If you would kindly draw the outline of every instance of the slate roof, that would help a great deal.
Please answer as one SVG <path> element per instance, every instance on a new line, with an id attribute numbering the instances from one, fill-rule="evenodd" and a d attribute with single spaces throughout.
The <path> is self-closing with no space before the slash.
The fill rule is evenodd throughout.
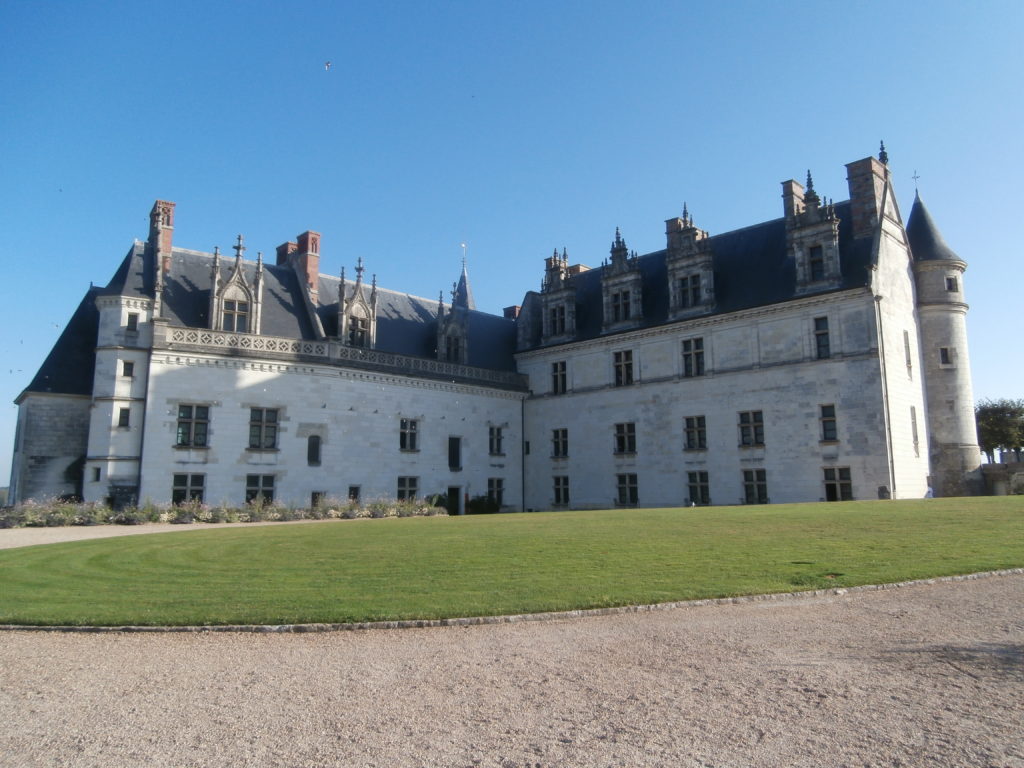
<path id="1" fill-rule="evenodd" d="M 909 218 L 906 230 L 912 253 L 915 261 L 942 260 L 949 260 L 962 261 L 958 255 L 947 245 L 920 197 L 917 193 Z"/>
<path id="2" fill-rule="evenodd" d="M 729 313 L 799 298 L 796 292 L 796 266 L 793 254 L 786 246 L 786 220 L 782 218 L 709 237 L 714 266 L 715 314 Z M 846 201 L 833 205 L 839 221 L 839 237 L 841 282 L 838 291 L 868 285 L 872 257 L 871 238 L 853 240 L 850 203 Z M 640 256 L 637 264 L 641 273 L 643 318 L 640 328 L 661 325 L 668 321 L 670 301 L 665 249 Z M 602 333 L 603 311 L 601 279 L 602 268 L 595 268 L 568 278 L 568 284 L 576 288 L 576 341 L 611 335 Z M 534 329 L 532 346 L 539 346 L 539 326 Z"/>
<path id="3" fill-rule="evenodd" d="M 376 350 L 398 354 L 436 358 L 437 301 L 378 287 Z M 165 280 L 163 316 L 174 326 L 208 328 L 213 255 L 177 248 L 172 251 L 171 269 Z M 307 310 L 300 280 L 291 266 L 265 263 L 261 334 L 289 338 L 316 339 L 317 335 Z M 499 316 L 470 309 L 468 313 L 468 365 L 510 371 L 514 370 L 515 322 Z M 103 292 L 107 294 L 152 297 L 154 281 L 143 244 L 139 243 L 128 254 Z M 320 274 L 318 287 L 320 304 L 315 311 L 327 336 L 337 335 L 338 278 Z M 234 256 L 222 256 L 220 260 L 222 281 L 229 278 L 236 262 Z M 243 260 L 244 274 L 250 285 L 255 282 L 256 263 Z M 363 295 L 369 301 L 370 286 L 363 284 Z M 349 291 L 354 281 L 347 281 Z"/>
<path id="4" fill-rule="evenodd" d="M 99 315 L 95 299 L 103 292 L 97 287 L 90 287 L 31 382 L 15 402 L 19 402 L 29 392 L 80 395 L 91 395 L 92 391 L 95 365 L 95 351 L 99 322 Z"/>

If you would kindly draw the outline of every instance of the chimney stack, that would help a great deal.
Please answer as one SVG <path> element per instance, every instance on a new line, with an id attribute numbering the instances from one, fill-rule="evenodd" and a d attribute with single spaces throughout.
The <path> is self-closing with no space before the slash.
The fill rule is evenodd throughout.
<path id="1" fill-rule="evenodd" d="M 276 265 L 279 266 L 285 265 L 289 263 L 289 255 L 297 251 L 299 245 L 295 242 L 290 241 L 277 246 L 276 252 Z"/>
<path id="2" fill-rule="evenodd" d="M 153 255 L 156 263 L 163 274 L 169 273 L 171 266 L 171 256 L 173 236 L 175 202 L 156 200 L 150 214 L 150 228 L 148 242 L 149 249 Z"/>
<path id="3" fill-rule="evenodd" d="M 804 194 L 804 187 L 793 179 L 782 182 L 783 191 L 782 195 L 784 203 L 784 214 L 787 222 L 792 222 L 796 216 L 805 211 Z"/>
<path id="4" fill-rule="evenodd" d="M 850 193 L 852 226 L 854 239 L 869 236 L 873 233 L 881 218 L 883 195 L 885 187 L 887 170 L 886 166 L 874 157 L 869 157 L 846 165 L 848 175 L 847 179 Z"/>
<path id="5" fill-rule="evenodd" d="M 320 233 L 307 230 L 297 237 L 297 248 L 293 257 L 295 268 L 300 278 L 304 280 L 309 289 L 311 301 L 314 305 L 318 304 L 319 268 L 319 255 Z"/>

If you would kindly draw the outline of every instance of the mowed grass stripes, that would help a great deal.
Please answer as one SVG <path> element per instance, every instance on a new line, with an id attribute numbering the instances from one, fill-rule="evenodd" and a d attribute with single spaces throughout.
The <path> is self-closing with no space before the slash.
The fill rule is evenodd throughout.
<path id="1" fill-rule="evenodd" d="M 433 618 L 551 611 L 879 583 L 1024 566 L 1024 497 L 642 510 L 621 510 L 330 522 L 133 536 L 0 551 L 0 624 L 147 625 L 270 624 Z"/>

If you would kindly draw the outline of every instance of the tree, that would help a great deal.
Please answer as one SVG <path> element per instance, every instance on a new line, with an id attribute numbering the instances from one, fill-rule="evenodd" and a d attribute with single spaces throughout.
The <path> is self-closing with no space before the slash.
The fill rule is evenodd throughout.
<path id="1" fill-rule="evenodd" d="M 990 462 L 995 462 L 995 450 L 1020 450 L 1024 445 L 1024 400 L 999 399 L 979 401 L 975 409 L 979 443 L 981 448 L 988 457 Z"/>

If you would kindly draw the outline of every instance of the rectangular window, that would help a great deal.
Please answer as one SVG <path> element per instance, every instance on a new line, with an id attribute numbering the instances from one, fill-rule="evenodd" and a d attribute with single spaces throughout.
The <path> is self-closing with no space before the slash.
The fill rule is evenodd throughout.
<path id="1" fill-rule="evenodd" d="M 687 277 L 680 278 L 678 282 L 678 288 L 679 304 L 680 308 L 690 308 L 698 306 L 701 302 L 701 283 L 699 274 L 695 274 Z"/>
<path id="2" fill-rule="evenodd" d="M 461 438 L 456 436 L 450 436 L 448 439 L 448 463 L 450 471 L 456 471 L 461 470 Z"/>
<path id="3" fill-rule="evenodd" d="M 118 415 L 118 427 L 130 427 L 130 407 L 120 407 Z"/>
<path id="4" fill-rule="evenodd" d="M 766 479 L 766 470 L 762 469 L 755 470 L 743 470 L 744 496 L 745 503 L 750 504 L 764 504 L 768 503 L 768 497 Z"/>
<path id="5" fill-rule="evenodd" d="M 311 509 L 317 509 L 322 506 L 323 502 L 326 497 L 326 492 L 322 491 L 313 491 L 311 494 Z"/>
<path id="6" fill-rule="evenodd" d="M 127 316 L 126 327 L 127 332 L 138 332 L 139 317 L 139 313 L 129 313 Z"/>
<path id="7" fill-rule="evenodd" d="M 823 248 L 821 245 L 811 246 L 809 253 L 809 269 L 811 281 L 820 281 L 825 279 L 825 268 L 823 252 Z"/>
<path id="8" fill-rule="evenodd" d="M 446 338 L 446 360 L 450 362 L 461 362 L 461 348 L 460 337 L 456 335 L 448 335 Z"/>
<path id="9" fill-rule="evenodd" d="M 837 421 L 836 416 L 835 405 L 820 405 L 821 440 L 824 442 L 831 442 L 838 441 Z"/>
<path id="10" fill-rule="evenodd" d="M 400 420 L 400 450 L 405 451 L 418 451 L 418 422 L 414 419 L 403 419 Z"/>
<path id="11" fill-rule="evenodd" d="M 348 318 L 349 328 L 349 345 L 356 347 L 367 347 L 369 339 L 369 331 L 367 318 L 353 315 Z"/>
<path id="12" fill-rule="evenodd" d="M 612 293 L 611 298 L 612 322 L 616 322 L 628 320 L 630 316 L 630 291 L 620 291 Z"/>
<path id="13" fill-rule="evenodd" d="M 739 412 L 739 422 L 740 446 L 762 446 L 764 443 L 764 436 L 763 415 L 762 411 Z"/>
<path id="14" fill-rule="evenodd" d="M 949 292 L 955 292 L 959 291 L 958 279 L 954 276 L 950 276 L 945 278 L 946 290 Z"/>
<path id="15" fill-rule="evenodd" d="M 940 347 L 939 349 L 940 365 L 951 366 L 953 358 L 952 349 L 948 347 Z"/>
<path id="16" fill-rule="evenodd" d="M 634 454 L 636 451 L 636 432 L 634 423 L 620 423 L 615 425 L 615 454 Z"/>
<path id="17" fill-rule="evenodd" d="M 92 467 L 92 482 L 99 482 L 101 478 L 101 467 Z"/>
<path id="18" fill-rule="evenodd" d="M 695 451 L 696 450 L 705 450 L 707 446 L 706 420 L 704 416 L 685 417 L 685 450 Z"/>
<path id="19" fill-rule="evenodd" d="M 134 361 L 122 361 L 122 376 L 126 378 L 134 378 Z"/>
<path id="20" fill-rule="evenodd" d="M 636 506 L 638 503 L 638 490 L 637 475 L 633 473 L 617 474 L 617 504 L 620 506 Z"/>
<path id="21" fill-rule="evenodd" d="M 550 335 L 560 335 L 565 333 L 566 325 L 566 309 L 565 305 L 560 305 L 550 308 L 549 312 L 550 326 Z"/>
<path id="22" fill-rule="evenodd" d="M 837 468 L 824 468 L 825 497 L 827 501 L 845 501 L 853 499 L 851 476 L 850 468 L 846 467 L 839 467 Z"/>
<path id="23" fill-rule="evenodd" d="M 504 455 L 503 446 L 503 428 L 496 426 L 489 426 L 489 455 L 496 456 Z"/>
<path id="24" fill-rule="evenodd" d="M 400 476 L 397 481 L 397 489 L 396 498 L 399 500 L 412 500 L 417 496 L 418 490 L 418 477 Z"/>
<path id="25" fill-rule="evenodd" d="M 358 502 L 360 498 L 361 489 L 359 485 L 349 485 L 348 490 L 347 497 L 349 501 Z"/>
<path id="26" fill-rule="evenodd" d="M 912 439 L 915 456 L 919 456 L 919 440 L 918 427 L 916 415 L 916 407 L 911 405 L 910 411 Z"/>
<path id="27" fill-rule="evenodd" d="M 569 476 L 554 476 L 553 480 L 554 488 L 554 506 L 568 506 L 570 502 L 569 499 Z"/>
<path id="28" fill-rule="evenodd" d="M 552 379 L 552 394 L 565 394 L 567 391 L 567 373 L 565 360 L 552 363 L 551 369 Z"/>
<path id="29" fill-rule="evenodd" d="M 274 499 L 275 481 L 274 475 L 265 475 L 251 474 L 246 476 L 246 503 L 252 503 L 257 502 L 267 504 L 272 503 Z"/>
<path id="30" fill-rule="evenodd" d="M 709 484 L 709 473 L 705 471 L 692 471 L 688 473 L 688 488 L 690 503 L 698 505 L 706 505 L 710 504 Z"/>
<path id="31" fill-rule="evenodd" d="M 178 408 L 177 432 L 176 441 L 177 446 L 206 447 L 208 442 L 209 410 L 208 406 L 181 404 Z"/>
<path id="32" fill-rule="evenodd" d="M 488 500 L 495 504 L 500 508 L 503 504 L 503 495 L 504 489 L 503 478 L 488 478 L 488 487 L 487 494 Z"/>
<path id="33" fill-rule="evenodd" d="M 687 339 L 682 342 L 683 376 L 688 377 L 702 376 L 705 372 L 703 338 Z"/>
<path id="34" fill-rule="evenodd" d="M 815 350 L 817 359 L 828 359 L 830 356 L 830 346 L 828 317 L 820 317 L 814 319 Z"/>
<path id="35" fill-rule="evenodd" d="M 181 504 L 194 501 L 202 503 L 204 499 L 205 475 L 201 474 L 174 474 L 172 488 L 172 504 Z"/>
<path id="36" fill-rule="evenodd" d="M 619 387 L 631 385 L 634 381 L 633 372 L 633 364 L 632 351 L 624 351 L 614 352 L 613 356 L 614 368 L 615 386 Z"/>
<path id="37" fill-rule="evenodd" d="M 307 438 L 307 464 L 310 466 L 319 466 L 321 462 L 321 437 L 317 435 L 312 435 Z"/>
<path id="38" fill-rule="evenodd" d="M 568 457 L 569 453 L 568 432 L 568 428 L 557 428 L 552 431 L 552 458 L 564 458 Z"/>
<path id="39" fill-rule="evenodd" d="M 250 412 L 249 435 L 249 449 L 276 449 L 278 432 L 278 409 L 260 408 L 252 408 Z"/>
<path id="40" fill-rule="evenodd" d="M 247 302 L 232 300 L 225 300 L 223 303 L 223 331 L 243 333 L 247 332 L 248 304 Z"/>

